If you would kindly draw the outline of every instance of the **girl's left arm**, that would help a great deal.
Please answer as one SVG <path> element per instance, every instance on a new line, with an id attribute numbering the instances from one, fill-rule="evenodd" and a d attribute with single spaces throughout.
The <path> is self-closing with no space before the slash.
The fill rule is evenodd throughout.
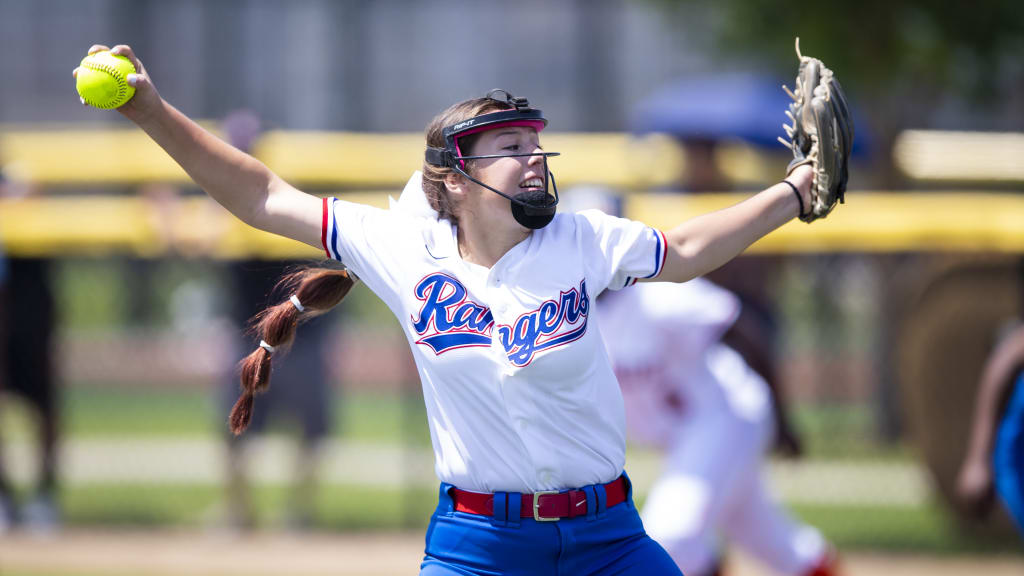
<path id="1" fill-rule="evenodd" d="M 731 207 L 688 220 L 665 233 L 668 246 L 664 270 L 653 281 L 684 282 L 703 275 L 721 266 L 738 255 L 757 240 L 799 215 L 801 204 L 788 184 L 781 182 L 744 201 Z M 794 170 L 787 179 L 800 191 L 803 206 L 810 206 L 811 167 L 801 166 Z"/>

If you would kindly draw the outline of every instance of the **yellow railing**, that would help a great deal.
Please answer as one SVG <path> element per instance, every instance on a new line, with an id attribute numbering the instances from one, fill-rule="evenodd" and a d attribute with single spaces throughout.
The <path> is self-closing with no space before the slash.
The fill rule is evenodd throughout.
<path id="1" fill-rule="evenodd" d="M 136 184 L 151 182 L 187 182 L 187 176 L 146 135 L 126 123 L 116 128 L 14 126 L 0 124 L 0 160 L 8 177 L 45 185 Z M 252 152 L 285 179 L 303 185 L 339 188 L 398 187 L 421 162 L 424 144 L 422 133 L 383 134 L 379 133 L 268 131 L 255 140 Z M 634 136 L 623 133 L 545 133 L 544 144 L 548 150 L 562 152 L 562 156 L 552 161 L 552 168 L 563 185 L 598 184 L 629 190 L 672 187 L 687 171 L 685 153 L 672 137 L 661 134 Z M 894 164 L 910 179 L 925 182 L 998 183 L 1024 182 L 1024 133 L 904 131 L 894 142 Z M 788 152 L 780 145 L 777 150 L 756 149 L 739 141 L 723 141 L 715 151 L 717 163 L 727 179 L 742 188 L 776 181 L 786 166 Z M 216 123 L 202 123 L 216 133 Z"/>
<path id="2" fill-rule="evenodd" d="M 1024 253 L 1024 195 L 964 191 L 952 193 L 895 193 L 851 191 L 847 193 L 847 203 L 839 206 L 825 219 L 809 224 L 794 220 L 755 244 L 750 250 L 775 253 L 940 251 Z M 745 195 L 663 195 L 640 194 L 627 197 L 626 212 L 632 217 L 657 227 L 668 228 L 685 219 L 733 204 L 743 199 Z"/>
<path id="3" fill-rule="evenodd" d="M 187 183 L 187 175 L 140 130 L 129 127 L 110 129 L 51 127 L 47 129 L 0 126 L 0 160 L 8 177 L 45 186 L 112 185 L 134 185 L 152 182 Z M 400 187 L 422 162 L 424 143 L 422 133 L 383 134 L 379 133 L 268 131 L 253 144 L 252 153 L 287 181 L 303 186 L 358 189 Z M 544 148 L 562 153 L 550 163 L 560 186 L 598 184 L 628 190 L 671 187 L 686 172 L 685 157 L 677 141 L 666 135 L 633 136 L 623 133 L 545 133 Z M 716 152 L 726 177 L 740 186 L 773 181 L 783 173 L 788 153 L 781 145 L 776 153 L 764 153 L 739 142 L 724 142 Z M 216 132 L 214 125 L 206 123 L 207 127 Z"/>
<path id="4" fill-rule="evenodd" d="M 314 250 L 246 228 L 203 197 L 159 202 L 134 196 L 43 195 L 25 200 L 0 199 L 0 238 L 10 252 L 20 254 L 91 254 L 117 251 L 156 256 L 171 251 L 209 254 L 215 257 L 316 255 Z M 929 194 L 849 192 L 850 201 L 825 221 L 808 226 L 795 221 L 757 243 L 751 250 L 766 252 L 869 251 L 918 250 L 1024 252 L 1024 195 L 967 191 Z M 45 189 L 132 187 L 154 182 L 187 184 L 186 174 L 142 132 L 126 124 L 113 128 L 0 126 L 0 155 L 7 178 Z M 744 194 L 694 195 L 645 194 L 641 191 L 671 187 L 686 171 L 686 160 L 678 143 L 666 134 L 637 137 L 621 133 L 545 133 L 545 149 L 563 153 L 551 163 L 562 192 L 579 185 L 599 185 L 625 191 L 626 215 L 666 229 L 684 219 L 738 202 Z M 255 142 L 252 153 L 290 182 L 315 191 L 389 190 L 397 194 L 422 157 L 423 137 L 419 134 L 268 131 Z M 1020 157 L 1024 134 L 906 132 L 898 141 L 895 158 L 909 176 L 925 180 L 985 179 L 1002 185 L 1024 179 Z M 727 178 L 742 188 L 756 188 L 778 180 L 788 159 L 781 145 L 779 153 L 759 151 L 737 142 L 725 142 L 716 150 L 717 158 Z M 387 195 L 377 192 L 343 193 L 384 207 Z M 964 145 L 1004 168 L 979 171 L 979 154 L 958 154 Z M 216 124 L 204 124 L 216 133 Z"/>
<path id="5" fill-rule="evenodd" d="M 318 250 L 246 227 L 206 197 L 191 197 L 167 203 L 136 197 L 91 196 L 87 197 L 43 197 L 18 200 L 0 200 L 0 239 L 10 253 L 25 255 L 97 255 L 115 251 L 153 257 L 172 252 L 209 255 L 216 258 L 317 256 Z M 750 250 L 765 253 L 938 251 L 1024 253 L 1024 195 L 962 192 L 938 194 L 859 192 L 849 192 L 848 201 L 825 220 L 808 225 L 795 220 L 758 242 Z M 667 229 L 688 218 L 730 205 L 748 197 L 743 194 L 702 195 L 632 194 L 625 196 L 625 215 Z M 342 193 L 343 198 L 384 207 L 388 201 L 384 192 Z"/>

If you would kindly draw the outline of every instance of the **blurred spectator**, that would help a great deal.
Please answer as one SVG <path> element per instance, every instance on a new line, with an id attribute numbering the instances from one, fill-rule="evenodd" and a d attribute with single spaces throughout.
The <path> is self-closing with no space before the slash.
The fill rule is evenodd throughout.
<path id="1" fill-rule="evenodd" d="M 0 437 L 0 535 L 6 533 L 13 527 L 14 519 L 14 510 L 13 491 L 6 473 L 2 437 Z M 6 368 L 7 332 L 8 321 L 6 317 L 9 299 L 7 293 L 7 262 L 4 247 L 0 243 L 0 369 Z M 6 377 L 0 372 L 0 410 L 3 409 L 3 399 L 2 395 L 5 390 Z M 0 180 L 0 192 L 4 181 Z M 0 193 L 0 199 L 4 195 Z"/>
<path id="2" fill-rule="evenodd" d="M 1020 534 L 1024 538 L 1024 325 L 1017 324 L 999 343 L 986 361 L 979 383 L 967 453 L 958 477 L 957 491 L 963 507 L 972 517 L 983 518 L 989 514 L 997 497 L 1009 514 Z"/>
<path id="3" fill-rule="evenodd" d="M 59 428 L 59 415 L 52 339 L 56 317 L 48 258 L 12 257 L 0 266 L 0 392 L 16 394 L 24 398 L 32 409 L 37 436 L 37 475 L 34 487 L 29 488 L 25 502 L 20 506 L 0 455 L 0 534 L 19 523 L 31 532 L 48 533 L 59 528 L 60 518 L 57 495 L 57 455 Z M 0 173 L 0 197 L 26 195 L 31 191 L 27 186 L 3 180 Z"/>
<path id="4" fill-rule="evenodd" d="M 332 402 L 327 357 L 323 349 L 331 325 L 329 318 L 317 317 L 304 324 L 302 336 L 296 339 L 287 354 L 274 360 L 274 378 L 277 384 L 256 398 L 249 434 L 228 439 L 226 514 L 226 523 L 232 529 L 248 529 L 255 526 L 255 518 L 246 470 L 245 448 L 249 441 L 266 431 L 270 421 L 283 420 L 301 430 L 297 460 L 290 468 L 294 472 L 285 520 L 286 528 L 306 529 L 312 526 L 319 448 L 329 434 L 332 415 Z M 261 259 L 229 262 L 229 274 L 235 298 L 234 317 L 239 326 L 247 326 L 251 319 L 268 306 L 276 282 L 288 269 L 303 264 L 298 261 L 272 262 Z M 228 142 L 248 153 L 261 128 L 259 117 L 247 110 L 236 110 L 224 119 L 222 127 Z M 222 414 L 227 414 L 237 398 L 239 385 L 237 373 L 233 373 L 221 390 Z M 247 341 L 245 345 L 255 347 L 256 343 Z M 286 294 L 277 296 L 281 299 L 288 298 Z"/>
<path id="5" fill-rule="evenodd" d="M 717 147 L 716 140 L 709 138 L 687 137 L 689 138 L 678 138 L 685 156 L 685 172 L 679 177 L 682 190 L 695 193 L 706 192 L 724 192 L 729 191 L 728 181 L 718 164 L 716 155 Z"/>
<path id="6" fill-rule="evenodd" d="M 145 206 L 149 222 L 155 231 L 155 242 L 148 247 L 159 257 L 131 255 L 117 260 L 133 289 L 124 294 L 128 323 L 135 328 L 144 328 L 161 323 L 160 283 L 164 281 L 160 273 L 177 259 L 191 260 L 191 268 L 198 268 L 197 263 L 205 263 L 212 255 L 229 224 L 226 211 L 206 199 L 198 189 L 180 187 L 176 184 L 164 182 L 145 182 L 132 192 Z M 190 212 L 188 202 L 193 199 L 199 201 L 204 209 Z M 187 221 L 190 225 L 186 227 L 181 224 Z"/>

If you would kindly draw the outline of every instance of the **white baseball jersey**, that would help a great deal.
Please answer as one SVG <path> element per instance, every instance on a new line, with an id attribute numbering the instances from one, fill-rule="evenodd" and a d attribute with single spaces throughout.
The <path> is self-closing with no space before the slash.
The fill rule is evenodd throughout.
<path id="1" fill-rule="evenodd" d="M 662 473 L 650 489 L 642 514 L 645 530 L 667 550 L 685 574 L 711 571 L 721 551 L 720 535 L 782 574 L 803 574 L 823 557 L 826 545 L 816 529 L 796 522 L 771 498 L 762 476 L 763 457 L 773 433 L 772 406 L 768 385 L 735 351 L 719 341 L 740 313 L 739 301 L 733 294 L 700 277 L 684 284 L 655 283 L 638 285 L 604 297 L 595 306 L 613 365 L 623 390 L 631 439 L 661 446 L 665 454 Z"/>
<path id="2" fill-rule="evenodd" d="M 740 303 L 735 295 L 702 278 L 698 278 L 683 284 L 657 283 L 640 285 L 603 298 L 597 306 L 607 348 L 623 391 L 630 434 L 635 441 L 663 446 L 671 443 L 687 413 L 721 411 L 748 418 L 763 418 L 770 408 L 766 385 L 733 353 L 720 350 L 719 340 L 735 321 L 740 311 Z"/>
<path id="3" fill-rule="evenodd" d="M 664 266 L 666 242 L 663 234 L 640 223 L 608 216 L 598 211 L 556 215 L 553 221 L 511 249 L 490 269 L 461 260 L 455 226 L 426 209 L 419 178 L 415 174 L 395 208 L 384 210 L 330 198 L 324 200 L 323 243 L 329 256 L 341 261 L 393 310 L 408 338 L 421 380 L 439 479 L 464 489 L 483 492 L 555 490 L 608 482 L 620 475 L 624 467 L 625 427 L 622 397 L 592 315 L 592 300 L 607 288 L 618 289 L 644 277 L 655 277 Z"/>

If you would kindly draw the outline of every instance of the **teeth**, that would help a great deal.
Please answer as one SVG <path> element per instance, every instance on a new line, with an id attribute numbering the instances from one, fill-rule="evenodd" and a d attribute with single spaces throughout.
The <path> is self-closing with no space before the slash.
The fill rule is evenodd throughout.
<path id="1" fill-rule="evenodd" d="M 543 185 L 543 180 L 539 178 L 532 178 L 527 180 L 520 185 L 521 188 L 542 187 Z"/>

